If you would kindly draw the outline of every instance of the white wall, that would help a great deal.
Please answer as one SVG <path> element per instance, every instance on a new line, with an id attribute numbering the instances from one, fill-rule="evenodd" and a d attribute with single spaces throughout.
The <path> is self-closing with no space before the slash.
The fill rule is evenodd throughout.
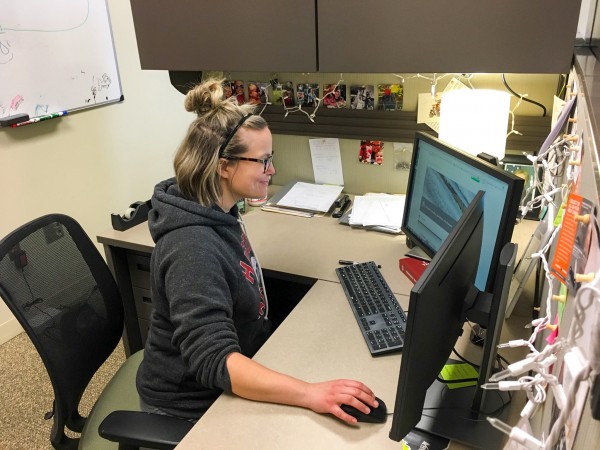
<path id="1" fill-rule="evenodd" d="M 141 71 L 140 67 L 129 1 L 108 0 L 124 98 L 124 102 L 74 113 L 62 118 L 15 129 L 0 128 L 0 179 L 3 187 L 0 196 L 0 238 L 27 221 L 47 213 L 58 212 L 70 215 L 79 221 L 95 242 L 97 234 L 111 227 L 110 212 L 122 212 L 131 202 L 150 199 L 154 183 L 172 175 L 172 156 L 193 116 L 183 109 L 183 96 L 170 85 L 167 72 Z M 0 301 L 0 344 L 20 332 L 20 328 L 4 304 Z"/>

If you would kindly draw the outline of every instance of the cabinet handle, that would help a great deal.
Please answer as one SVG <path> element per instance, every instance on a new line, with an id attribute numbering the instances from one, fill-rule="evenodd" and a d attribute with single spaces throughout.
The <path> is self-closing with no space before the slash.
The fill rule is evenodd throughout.
<path id="1" fill-rule="evenodd" d="M 141 271 L 150 272 L 150 268 L 149 264 L 145 264 L 137 263 L 136 266 L 137 269 Z"/>

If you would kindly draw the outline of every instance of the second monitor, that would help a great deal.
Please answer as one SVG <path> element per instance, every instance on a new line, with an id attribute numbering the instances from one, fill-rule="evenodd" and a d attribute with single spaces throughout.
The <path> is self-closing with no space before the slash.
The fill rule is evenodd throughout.
<path id="1" fill-rule="evenodd" d="M 524 184 L 524 180 L 489 163 L 465 153 L 426 133 L 417 132 L 415 139 L 403 218 L 402 229 L 409 239 L 431 257 L 436 253 L 466 208 L 480 190 L 485 192 L 483 243 L 475 285 L 482 291 L 488 290 L 492 287 L 498 259 L 503 246 L 510 241 Z"/>

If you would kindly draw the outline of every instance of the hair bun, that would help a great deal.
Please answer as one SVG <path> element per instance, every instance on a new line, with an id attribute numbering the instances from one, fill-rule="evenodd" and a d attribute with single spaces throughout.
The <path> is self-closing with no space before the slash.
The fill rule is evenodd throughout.
<path id="1" fill-rule="evenodd" d="M 200 116 L 208 113 L 213 110 L 217 109 L 223 105 L 224 99 L 223 80 L 212 79 L 197 85 L 186 94 L 184 105 L 186 111 L 195 113 Z"/>

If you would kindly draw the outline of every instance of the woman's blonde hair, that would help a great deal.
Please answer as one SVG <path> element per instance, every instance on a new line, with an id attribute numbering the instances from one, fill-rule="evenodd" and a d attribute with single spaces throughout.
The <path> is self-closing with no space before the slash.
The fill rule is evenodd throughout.
<path id="1" fill-rule="evenodd" d="M 174 160 L 174 168 L 178 186 L 183 195 L 191 199 L 196 199 L 202 206 L 211 206 L 219 201 L 222 195 L 219 171 L 219 161 L 221 157 L 234 156 L 244 153 L 247 149 L 241 141 L 237 132 L 229 136 L 240 122 L 246 116 L 254 111 L 255 106 L 249 104 L 239 105 L 235 97 L 224 98 L 223 79 L 209 79 L 191 89 L 186 95 L 184 105 L 187 111 L 196 113 L 198 117 L 191 124 L 183 141 L 177 150 Z M 269 127 L 261 116 L 253 115 L 242 122 L 241 128 L 259 130 Z M 231 138 L 224 148 L 219 149 L 229 137 Z"/>

